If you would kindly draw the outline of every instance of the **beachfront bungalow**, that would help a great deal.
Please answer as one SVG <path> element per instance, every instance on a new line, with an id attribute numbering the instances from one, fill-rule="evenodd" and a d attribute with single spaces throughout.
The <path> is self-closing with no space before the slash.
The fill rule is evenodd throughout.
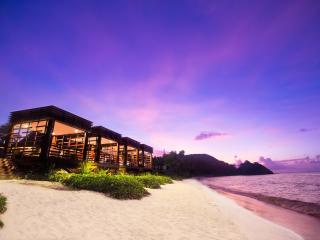
<path id="1" fill-rule="evenodd" d="M 54 106 L 47 106 L 38 108 L 24 110 L 12 112 L 9 119 L 10 123 L 10 128 L 4 148 L 5 156 L 21 166 L 41 166 L 54 163 L 57 166 L 76 167 L 83 161 L 94 161 L 99 166 L 106 168 L 113 168 L 117 169 L 121 167 L 132 170 L 150 170 L 149 165 L 145 169 L 144 165 L 139 166 L 139 151 L 141 151 L 140 143 L 130 138 L 122 138 L 120 134 L 101 126 L 92 127 L 92 122 L 76 115 Z M 145 154 L 143 154 L 141 159 L 145 159 Z M 152 155 L 148 155 L 152 159 Z"/>

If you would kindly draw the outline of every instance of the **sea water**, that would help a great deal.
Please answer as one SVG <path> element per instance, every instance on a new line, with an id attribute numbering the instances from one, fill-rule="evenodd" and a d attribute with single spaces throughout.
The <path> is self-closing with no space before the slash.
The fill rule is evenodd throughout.
<path id="1" fill-rule="evenodd" d="M 290 209 L 317 217 L 320 218 L 320 173 L 282 173 L 278 174 L 265 175 L 251 176 L 234 176 L 222 177 L 200 178 L 201 182 L 212 188 L 227 191 L 252 197 Z"/>

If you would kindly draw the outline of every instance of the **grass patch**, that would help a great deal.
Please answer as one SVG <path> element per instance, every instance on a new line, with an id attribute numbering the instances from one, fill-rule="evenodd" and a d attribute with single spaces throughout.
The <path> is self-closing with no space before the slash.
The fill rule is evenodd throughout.
<path id="1" fill-rule="evenodd" d="M 160 186 L 165 184 L 172 183 L 172 182 L 171 178 L 167 177 L 168 176 L 163 176 L 149 174 L 143 175 L 136 176 L 134 177 L 146 187 L 149 188 L 157 189 L 161 187 Z"/>
<path id="2" fill-rule="evenodd" d="M 0 214 L 4 213 L 7 209 L 6 206 L 6 197 L 5 197 L 0 194 Z M 1 229 L 4 225 L 2 221 L 0 219 L 0 227 Z"/>
<path id="3" fill-rule="evenodd" d="M 106 193 L 112 197 L 119 199 L 140 199 L 148 194 L 148 193 L 144 188 L 143 184 L 136 180 L 133 176 L 125 175 L 112 175 L 88 174 L 72 174 L 67 178 L 66 178 L 61 182 L 68 186 L 79 189 L 83 189 Z"/>
<path id="4" fill-rule="evenodd" d="M 144 185 L 140 182 L 132 175 L 116 175 L 106 174 L 105 170 L 95 173 L 76 174 L 74 173 L 66 173 L 62 171 L 59 171 L 49 175 L 49 180 L 53 181 L 57 181 L 67 186 L 77 189 L 82 189 L 95 191 L 104 193 L 114 198 L 121 199 L 140 199 L 149 193 L 144 189 Z"/>
<path id="5" fill-rule="evenodd" d="M 58 171 L 52 172 L 48 174 L 48 180 L 50 181 L 54 181 L 63 183 L 63 181 L 70 177 L 72 174 L 69 173 L 64 170 L 60 170 Z"/>
<path id="6" fill-rule="evenodd" d="M 63 170 L 49 173 L 48 179 L 51 181 L 55 181 L 60 182 L 65 185 L 77 189 L 83 189 L 95 191 L 104 193 L 114 198 L 121 199 L 140 199 L 145 196 L 149 194 L 145 188 L 160 188 L 160 185 L 167 184 L 172 182 L 171 178 L 166 176 L 150 175 L 152 174 L 140 175 L 137 176 L 133 175 L 117 174 L 113 175 L 108 171 L 102 170 L 94 172 L 86 171 L 81 172 L 83 173 L 69 173 Z"/>

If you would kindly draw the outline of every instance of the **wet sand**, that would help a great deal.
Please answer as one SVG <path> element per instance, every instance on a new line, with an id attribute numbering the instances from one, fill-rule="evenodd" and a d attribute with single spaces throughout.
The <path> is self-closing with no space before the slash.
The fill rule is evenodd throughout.
<path id="1" fill-rule="evenodd" d="M 292 230 L 301 236 L 306 240 L 318 240 L 320 235 L 320 219 L 304 214 L 303 214 L 274 205 L 260 201 L 256 199 L 250 197 L 237 194 L 221 190 L 222 189 L 213 189 L 216 191 L 234 200 L 241 206 L 255 213 L 260 216 L 283 226 Z"/>

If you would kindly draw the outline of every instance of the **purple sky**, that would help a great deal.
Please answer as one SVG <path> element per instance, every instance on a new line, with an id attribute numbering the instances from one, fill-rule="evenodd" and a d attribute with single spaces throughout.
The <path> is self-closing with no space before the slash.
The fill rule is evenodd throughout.
<path id="1" fill-rule="evenodd" d="M 163 1 L 118 1 L 31 1 L 0 0 L 0 78 L 1 84 L 0 107 L 0 123 L 6 122 L 10 111 L 47 105 L 55 105 L 140 141 L 151 145 L 157 150 L 184 150 L 188 153 L 207 153 L 226 161 L 233 162 L 236 155 L 239 159 L 258 160 L 259 156 L 267 156 L 273 159 L 281 159 L 310 156 L 320 153 L 320 0 L 278 1 Z"/>

